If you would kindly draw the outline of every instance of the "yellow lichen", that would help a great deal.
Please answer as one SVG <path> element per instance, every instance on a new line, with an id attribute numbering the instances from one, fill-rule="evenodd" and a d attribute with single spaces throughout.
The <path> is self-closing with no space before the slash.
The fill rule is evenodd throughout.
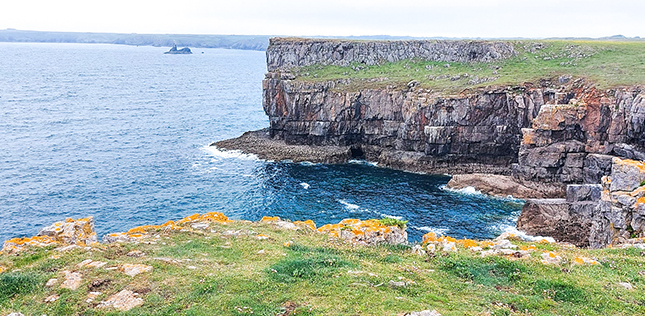
<path id="1" fill-rule="evenodd" d="M 475 247 L 477 246 L 477 242 L 473 240 L 469 239 L 461 239 L 463 240 L 458 240 L 457 243 L 461 245 L 465 248 L 470 248 Z"/>
<path id="2" fill-rule="evenodd" d="M 264 216 L 261 220 L 261 222 L 269 222 L 280 221 L 280 218 L 276 216 L 274 217 Z"/>
<path id="3" fill-rule="evenodd" d="M 314 222 L 311 220 L 307 220 L 305 221 L 294 221 L 293 223 L 298 226 L 305 226 L 311 228 L 312 230 L 316 230 L 316 226 Z"/>

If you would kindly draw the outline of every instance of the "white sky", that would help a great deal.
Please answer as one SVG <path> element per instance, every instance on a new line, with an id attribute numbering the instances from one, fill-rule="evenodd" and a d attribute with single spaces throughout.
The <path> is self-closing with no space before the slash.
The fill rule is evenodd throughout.
<path id="1" fill-rule="evenodd" d="M 630 37 L 637 36 L 645 37 L 645 0 L 453 0 L 328 0 L 322 1 L 262 0 L 66 0 L 0 0 L 0 29 L 11 28 L 23 30 L 138 33 L 240 34 L 253 35 L 283 35 L 302 36 L 321 35 L 338 36 L 361 35 L 389 35 L 431 37 L 438 36 L 455 37 L 599 37 L 620 34 Z"/>

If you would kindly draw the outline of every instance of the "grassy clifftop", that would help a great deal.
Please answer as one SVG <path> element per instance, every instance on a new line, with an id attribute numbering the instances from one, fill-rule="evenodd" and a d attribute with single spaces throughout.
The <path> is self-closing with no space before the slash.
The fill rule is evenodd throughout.
<path id="1" fill-rule="evenodd" d="M 537 83 L 543 79 L 556 79 L 561 76 L 570 76 L 574 78 L 585 78 L 595 83 L 601 89 L 629 85 L 645 85 L 645 41 L 608 42 L 596 41 L 552 41 L 514 41 L 513 45 L 518 53 L 515 57 L 498 61 L 483 63 L 434 62 L 410 60 L 371 66 L 356 64 L 347 67 L 333 66 L 309 66 L 294 70 L 297 80 L 310 81 L 322 81 L 348 79 L 342 90 L 354 90 L 392 86 L 403 88 L 412 80 L 417 80 L 422 88 L 451 93 L 490 86 L 505 86 L 522 84 L 526 82 Z"/>
<path id="2" fill-rule="evenodd" d="M 429 235 L 427 245 L 438 245 L 435 253 L 415 254 L 410 246 L 356 246 L 307 229 L 284 229 L 271 224 L 236 221 L 213 225 L 207 230 L 162 230 L 151 233 L 152 238 L 135 243 L 118 243 L 59 251 L 48 248 L 30 248 L 16 255 L 0 255 L 0 265 L 5 271 L 0 274 L 0 316 L 19 311 L 26 315 L 117 315 L 121 305 L 104 303 L 118 293 L 125 293 L 136 306 L 124 314 L 131 315 L 401 315 L 412 311 L 435 310 L 444 315 L 638 315 L 645 313 L 645 252 L 635 248 L 623 249 L 583 250 L 558 244 L 522 242 L 511 238 L 494 243 L 465 241 L 443 250 L 438 238 Z M 516 249 L 491 254 L 498 244 L 508 248 L 510 243 L 516 245 Z M 78 277 L 75 290 L 67 280 Z M 152 268 L 134 270 L 137 264 Z M 449 239 L 443 238 L 444 244 L 451 245 Z M 473 250 L 476 244 L 485 249 Z"/>

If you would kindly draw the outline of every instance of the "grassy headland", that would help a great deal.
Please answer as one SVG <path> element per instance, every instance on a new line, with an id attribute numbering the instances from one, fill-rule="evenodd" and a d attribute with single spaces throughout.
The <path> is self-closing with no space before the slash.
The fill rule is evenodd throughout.
<path id="1" fill-rule="evenodd" d="M 443 315 L 641 315 L 645 313 L 645 251 L 634 249 L 583 250 L 557 244 L 511 241 L 520 248 L 529 250 L 531 254 L 521 257 L 500 254 L 487 256 L 459 245 L 456 252 L 437 251 L 435 255 L 415 255 L 409 246 L 356 246 L 314 231 L 281 229 L 268 223 L 236 222 L 217 224 L 206 230 L 156 232 L 153 239 L 139 243 L 116 243 L 60 252 L 47 248 L 30 248 L 16 255 L 0 254 L 0 265 L 7 269 L 0 274 L 0 316 L 19 311 L 26 315 L 117 315 L 118 310 L 97 308 L 98 302 L 124 289 L 137 293 L 143 304 L 124 313 L 131 315 L 401 315 L 408 312 L 435 309 Z M 64 270 L 81 273 L 83 279 L 76 291 L 44 284 L 51 278 L 61 279 Z M 152 266 L 154 270 L 131 277 L 114 268 L 127 263 L 140 263 Z M 555 251 L 562 259 L 561 264 L 543 264 L 543 252 Z M 78 266 L 87 259 L 107 263 L 102 267 Z M 579 257 L 594 258 L 599 264 L 581 264 Z M 99 292 L 98 297 L 89 301 L 90 292 Z M 51 295 L 58 296 L 54 302 L 44 303 Z M 619 282 L 629 283 L 634 289 L 628 289 Z"/>
<path id="2" fill-rule="evenodd" d="M 556 79 L 560 76 L 571 76 L 575 78 L 586 78 L 602 89 L 628 85 L 645 84 L 645 41 L 606 42 L 598 41 L 570 41 L 548 40 L 546 41 L 513 41 L 517 56 L 508 59 L 485 63 L 434 62 L 409 60 L 372 66 L 357 64 L 345 67 L 335 66 L 309 66 L 294 70 L 298 80 L 309 81 L 321 81 L 349 79 L 349 83 L 339 89 L 346 90 L 358 90 L 368 88 L 381 88 L 389 85 L 404 89 L 411 80 L 417 80 L 422 88 L 452 93 L 489 86 L 512 86 L 527 82 L 536 83 L 544 79 Z"/>

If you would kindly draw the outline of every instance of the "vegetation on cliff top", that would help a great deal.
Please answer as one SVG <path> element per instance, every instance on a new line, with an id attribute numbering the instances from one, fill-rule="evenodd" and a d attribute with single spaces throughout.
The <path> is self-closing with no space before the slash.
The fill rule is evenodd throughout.
<path id="1" fill-rule="evenodd" d="M 505 86 L 522 84 L 526 82 L 536 83 L 544 79 L 556 79 L 561 76 L 570 76 L 574 78 L 585 78 L 596 83 L 598 87 L 603 89 L 621 86 L 645 84 L 645 42 L 638 41 L 634 42 L 564 41 L 513 41 L 518 55 L 509 59 L 486 63 L 435 62 L 410 60 L 371 66 L 356 64 L 347 67 L 333 66 L 309 66 L 294 70 L 297 79 L 304 81 L 322 81 L 348 79 L 344 86 L 337 86 L 336 89 L 351 91 L 368 88 L 381 88 L 389 85 L 401 89 L 405 88 L 410 81 L 416 80 L 421 88 L 450 93 L 460 92 L 464 90 L 490 86 Z"/>
<path id="2" fill-rule="evenodd" d="M 530 254 L 521 258 L 500 255 L 484 256 L 460 246 L 456 252 L 437 251 L 436 256 L 414 254 L 409 246 L 357 246 L 308 230 L 281 229 L 268 223 L 238 222 L 214 225 L 207 231 L 162 230 L 156 242 L 119 243 L 62 251 L 32 247 L 16 255 L 0 255 L 0 266 L 7 268 L 0 275 L 0 316 L 19 311 L 27 315 L 116 315 L 117 310 L 98 308 L 99 302 L 124 289 L 131 291 L 144 303 L 124 313 L 130 315 L 402 315 L 407 312 L 434 309 L 444 315 L 633 315 L 645 313 L 645 252 L 636 248 L 625 249 L 582 250 L 555 244 L 512 241 L 523 249 L 531 250 Z M 83 277 L 77 290 L 44 285 L 51 278 L 62 280 L 62 271 L 79 272 Z M 141 263 L 153 267 L 152 271 L 129 276 L 115 268 L 128 263 Z M 547 251 L 556 251 L 563 260 L 560 264 L 548 265 L 541 262 Z M 579 257 L 594 257 L 600 264 L 586 265 Z M 101 267 L 80 264 L 88 259 L 106 264 Z M 53 295 L 58 299 L 45 303 Z"/>

